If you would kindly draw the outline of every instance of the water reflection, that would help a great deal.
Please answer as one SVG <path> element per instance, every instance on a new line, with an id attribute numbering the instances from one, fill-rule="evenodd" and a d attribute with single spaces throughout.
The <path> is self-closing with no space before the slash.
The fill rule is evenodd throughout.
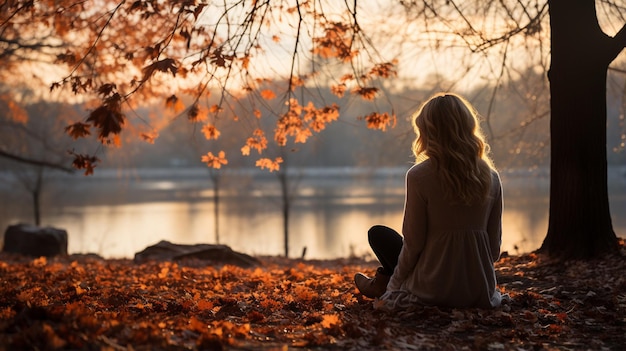
<path id="1" fill-rule="evenodd" d="M 548 205 L 547 198 L 545 202 L 541 202 L 537 205 L 536 210 L 525 209 L 525 210 L 513 208 L 506 208 L 503 215 L 503 231 L 502 244 L 503 250 L 512 253 L 521 253 L 533 251 L 539 247 L 547 231 L 548 225 L 548 216 L 547 218 Z"/>
<path id="2" fill-rule="evenodd" d="M 67 229 L 70 235 L 69 248 L 70 253 L 94 252 L 106 257 L 133 257 L 134 253 L 161 240 L 185 244 L 215 242 L 213 207 L 211 185 L 207 178 L 196 176 L 182 179 L 154 179 L 146 178 L 120 181 L 116 178 L 81 178 L 77 181 L 56 180 L 49 194 L 56 194 L 45 199 L 44 224 Z M 371 254 L 365 233 L 373 225 L 383 223 L 399 231 L 402 221 L 404 170 L 398 170 L 395 174 L 367 178 L 350 176 L 336 177 L 301 177 L 292 206 L 290 226 L 290 256 L 298 257 L 306 246 L 307 258 L 331 258 Z M 230 177 L 231 184 L 225 188 L 220 203 L 219 232 L 220 242 L 236 250 L 255 255 L 282 255 L 284 251 L 279 183 L 273 178 L 249 180 Z M 548 188 L 547 179 L 511 177 L 503 176 L 505 199 L 503 250 L 515 253 L 532 251 L 540 245 L 547 230 Z M 16 205 L 0 209 L 0 226 L 29 220 L 29 204 L 16 194 L 4 188 L 0 194 Z M 615 229 L 618 235 L 626 233 L 626 224 L 623 215 L 626 211 L 626 179 L 618 178 L 611 191 L 611 206 Z"/>

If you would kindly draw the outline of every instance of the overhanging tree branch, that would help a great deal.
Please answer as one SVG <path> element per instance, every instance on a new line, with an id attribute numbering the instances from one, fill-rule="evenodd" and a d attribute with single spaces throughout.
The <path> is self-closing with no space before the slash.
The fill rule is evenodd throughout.
<path id="1" fill-rule="evenodd" d="M 66 167 L 60 164 L 49 162 L 49 161 L 33 159 L 13 154 L 0 149 L 0 156 L 14 161 L 31 165 L 40 166 L 53 169 L 60 170 L 69 173 L 73 173 L 74 171 L 72 168 Z"/>

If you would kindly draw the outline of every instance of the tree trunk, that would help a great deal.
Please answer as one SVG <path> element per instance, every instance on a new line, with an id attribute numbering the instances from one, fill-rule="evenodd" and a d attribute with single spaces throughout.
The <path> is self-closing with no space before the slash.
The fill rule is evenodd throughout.
<path id="1" fill-rule="evenodd" d="M 597 20 L 594 0 L 551 0 L 549 4 L 551 25 L 551 65 L 549 73 L 551 98 L 551 156 L 549 224 L 547 235 L 540 249 L 553 257 L 569 259 L 598 257 L 617 248 L 617 238 L 613 230 L 609 206 L 607 182 L 606 119 L 606 80 L 608 67 L 623 47 L 616 44 L 617 38 L 611 38 L 603 33 Z"/>
<path id="2" fill-rule="evenodd" d="M 36 190 L 32 193 L 33 201 L 33 210 L 34 222 L 36 226 L 40 226 L 41 222 L 40 201 L 40 192 Z"/>
<path id="3" fill-rule="evenodd" d="M 288 176 L 285 171 L 281 171 L 278 175 L 281 186 L 282 198 L 283 225 L 284 239 L 284 256 L 288 258 L 289 248 L 289 227 L 290 205 L 290 200 L 288 182 Z"/>
<path id="4" fill-rule="evenodd" d="M 33 203 L 33 210 L 35 225 L 40 227 L 41 223 L 41 194 L 43 190 L 43 170 L 40 166 L 37 170 L 36 178 L 32 193 Z"/>
<path id="5" fill-rule="evenodd" d="M 220 243 L 219 232 L 219 206 L 220 202 L 219 185 L 219 179 L 220 181 L 219 175 L 213 175 L 212 179 L 213 185 L 213 193 L 214 215 L 214 231 L 215 241 L 218 245 Z"/>

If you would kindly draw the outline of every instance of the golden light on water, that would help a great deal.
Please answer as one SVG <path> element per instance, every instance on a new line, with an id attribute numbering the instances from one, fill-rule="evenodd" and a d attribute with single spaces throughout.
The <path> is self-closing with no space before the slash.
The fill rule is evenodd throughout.
<path id="1" fill-rule="evenodd" d="M 107 257 L 133 257 L 134 253 L 161 240 L 166 240 L 177 243 L 214 243 L 214 230 L 213 205 L 209 201 L 193 202 L 168 201 L 108 206 L 88 206 L 74 211 L 70 208 L 54 222 L 59 226 L 65 228 L 71 233 L 69 247 L 70 252 L 95 252 Z M 402 208 L 396 205 L 384 211 L 384 206 L 373 211 L 365 209 L 375 204 L 375 198 L 358 198 L 343 200 L 321 207 L 302 201 L 292 211 L 290 223 L 290 254 L 298 256 L 303 248 L 307 246 L 307 258 L 320 258 L 346 257 L 350 254 L 365 255 L 371 254 L 367 240 L 367 231 L 372 225 L 385 224 L 399 231 L 402 223 Z M 243 252 L 262 255 L 281 255 L 283 251 L 282 222 L 279 203 L 265 200 L 265 207 L 252 212 L 236 203 L 224 204 L 220 218 L 221 242 Z M 533 251 L 540 244 L 547 227 L 547 215 L 543 218 L 531 218 L 526 212 L 513 210 L 504 211 L 502 249 L 512 254 Z"/>
<path id="2" fill-rule="evenodd" d="M 507 251 L 511 254 L 529 252 L 537 249 L 546 233 L 548 224 L 547 211 L 543 219 L 532 218 L 525 212 L 505 209 L 503 216 L 503 232 L 502 243 L 503 251 Z"/>

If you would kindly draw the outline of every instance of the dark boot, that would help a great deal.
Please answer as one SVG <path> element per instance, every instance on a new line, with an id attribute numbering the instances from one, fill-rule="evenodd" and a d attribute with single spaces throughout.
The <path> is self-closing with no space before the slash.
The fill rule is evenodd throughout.
<path id="1" fill-rule="evenodd" d="M 360 292 L 365 296 L 371 298 L 376 298 L 382 296 L 385 292 L 390 278 L 391 277 L 383 273 L 383 267 L 378 267 L 375 275 L 372 279 L 361 273 L 357 273 L 354 278 L 355 283 Z"/>

